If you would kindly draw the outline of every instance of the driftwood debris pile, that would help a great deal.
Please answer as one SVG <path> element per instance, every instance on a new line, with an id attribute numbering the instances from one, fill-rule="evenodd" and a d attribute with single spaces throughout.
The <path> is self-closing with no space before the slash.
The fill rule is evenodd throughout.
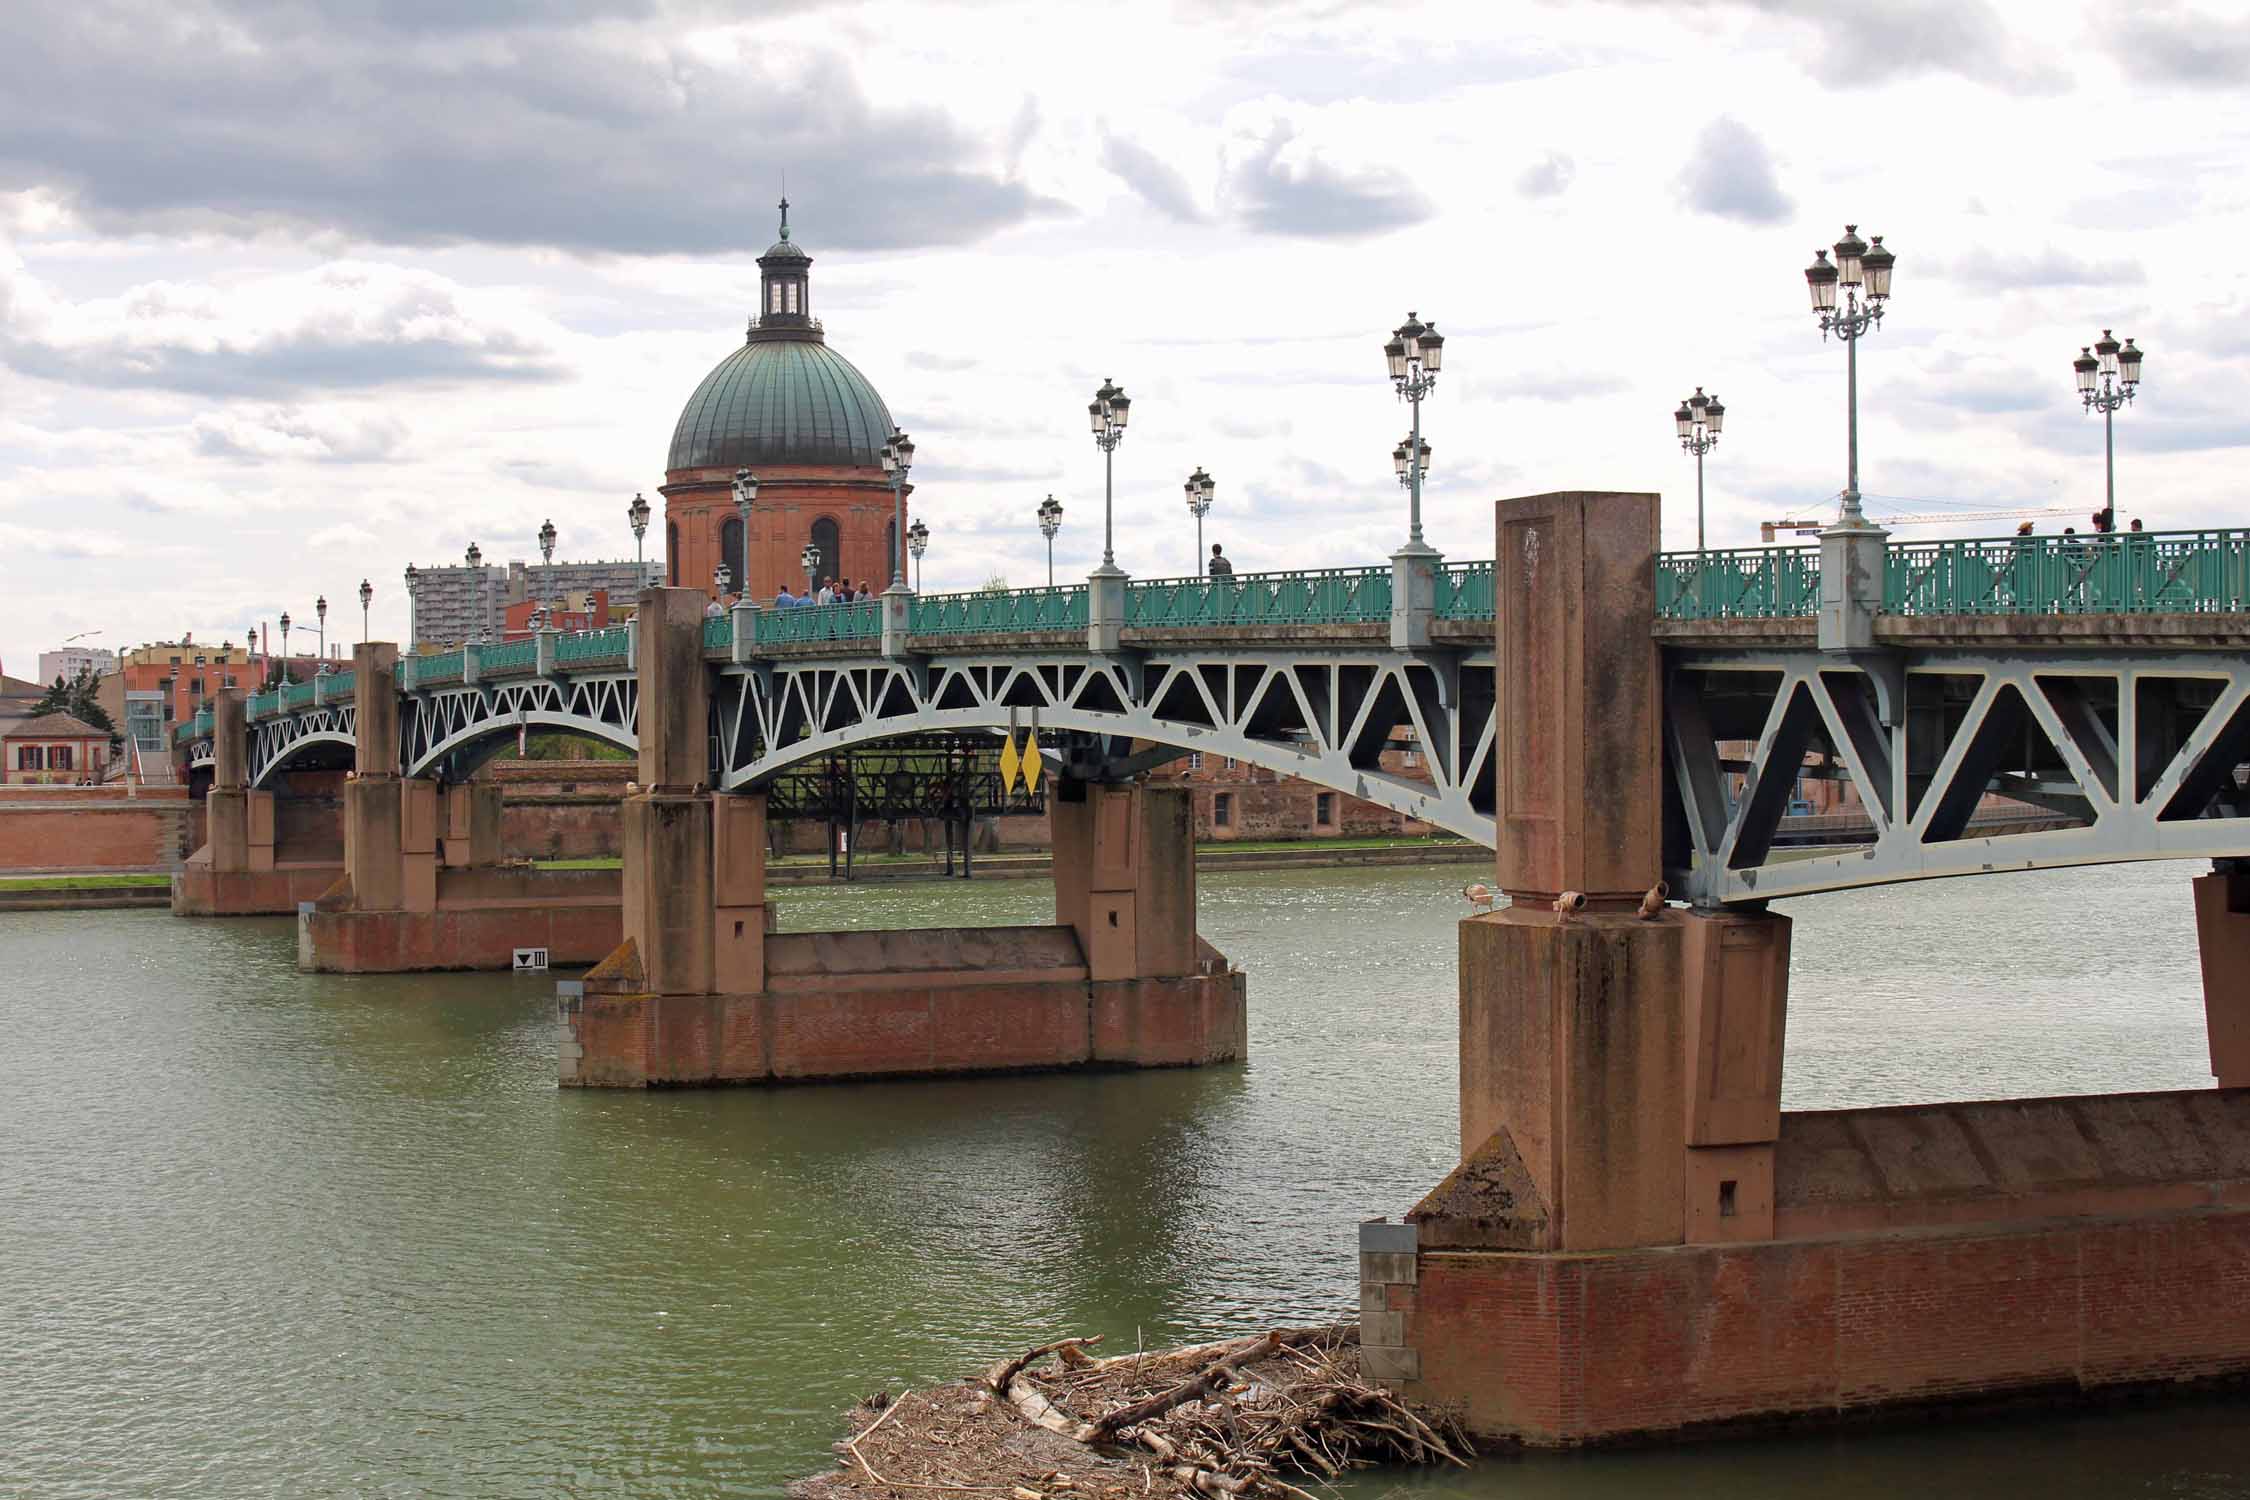
<path id="1" fill-rule="evenodd" d="M 1095 1358 L 1096 1338 L 1062 1340 L 998 1362 L 973 1380 L 864 1404 L 853 1412 L 854 1436 L 838 1445 L 840 1471 L 791 1487 L 800 1500 L 843 1500 L 880 1494 L 913 1497 L 992 1495 L 1017 1500 L 1147 1500 L 1153 1496 L 1313 1500 L 1304 1487 L 1377 1462 L 1465 1464 L 1471 1445 L 1451 1419 L 1418 1411 L 1360 1375 L 1355 1328 L 1342 1326 L 1286 1330 L 1162 1352 Z"/>

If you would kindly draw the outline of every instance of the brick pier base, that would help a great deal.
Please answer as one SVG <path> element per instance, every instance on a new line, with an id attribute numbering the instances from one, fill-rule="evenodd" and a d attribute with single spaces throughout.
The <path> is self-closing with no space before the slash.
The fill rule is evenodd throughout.
<path id="1" fill-rule="evenodd" d="M 1784 1115 L 1773 1241 L 1570 1252 L 1469 1249 L 1462 1170 L 1433 1196 L 1429 1222 L 1362 1226 L 1362 1333 L 1369 1370 L 1421 1398 L 1457 1406 L 1479 1437 L 1547 1446 L 1590 1444 L 1708 1427 L 1847 1416 L 1885 1407 L 2096 1395 L 2106 1390 L 2250 1376 L 2250 1089 Z"/>

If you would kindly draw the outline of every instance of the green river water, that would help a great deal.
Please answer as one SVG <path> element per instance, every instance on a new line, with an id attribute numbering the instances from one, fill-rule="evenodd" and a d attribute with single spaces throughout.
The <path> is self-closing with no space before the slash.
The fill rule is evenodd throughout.
<path id="1" fill-rule="evenodd" d="M 1112 1350 L 1352 1312 L 1356 1221 L 1406 1209 L 1454 1160 L 1455 934 L 1464 870 L 1298 870 L 1202 877 L 1201 930 L 1250 974 L 1252 1059 L 1227 1069 L 686 1093 L 608 1094 L 557 1090 L 552 982 L 510 976 L 318 977 L 297 974 L 286 920 L 186 922 L 148 911 L 0 914 L 0 1496 L 38 1497 L 759 1495 L 828 1465 L 842 1410 L 865 1392 L 959 1376 L 1016 1347 L 1070 1333 L 1104 1333 Z M 2186 864 L 1973 879 L 1797 900 L 1786 1101 L 1798 1107 L 2208 1085 Z M 1467 1478 L 1379 1474 L 1351 1486 L 1357 1500 L 1400 1486 L 1444 1496 L 2231 1495 L 2250 1492 L 2250 1397 L 2127 1410 L 1488 1463 Z M 790 929 L 1048 921 L 1043 880 L 788 890 L 778 898 Z"/>

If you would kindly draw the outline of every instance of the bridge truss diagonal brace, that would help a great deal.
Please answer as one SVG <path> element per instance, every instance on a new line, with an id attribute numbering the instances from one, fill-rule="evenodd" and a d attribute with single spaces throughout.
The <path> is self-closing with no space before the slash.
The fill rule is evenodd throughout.
<path id="1" fill-rule="evenodd" d="M 1788 650 L 1679 652 L 1668 664 L 1664 725 L 1667 793 L 1686 847 L 1668 850 L 1667 880 L 1701 907 L 1916 879 L 2158 858 L 2234 858 L 2250 852 L 2250 816 L 2164 816 L 2184 788 L 2192 800 L 2232 775 L 2250 694 L 2250 661 L 2234 653 L 1925 651 L 1910 654 L 1893 682 L 1886 661 Z M 1783 808 L 1775 793 L 1804 770 L 1809 735 L 1817 728 L 1861 791 L 1871 827 L 1869 843 L 1837 854 L 1777 860 L 1770 847 Z M 2211 704 L 2141 795 L 2140 747 L 2162 738 L 2144 731 L 2142 679 L 2203 681 L 2213 687 Z M 1732 674 L 1758 674 L 1779 684 L 1739 781 L 1724 769 L 1723 742 L 1713 724 L 1711 692 Z M 2013 794 L 2075 819 L 2078 825 L 1974 837 L 1969 819 L 1991 791 Z M 2041 744 L 2053 746 L 2054 764 L 2035 764 Z M 2070 789 L 2048 779 L 2058 772 L 2076 785 Z"/>

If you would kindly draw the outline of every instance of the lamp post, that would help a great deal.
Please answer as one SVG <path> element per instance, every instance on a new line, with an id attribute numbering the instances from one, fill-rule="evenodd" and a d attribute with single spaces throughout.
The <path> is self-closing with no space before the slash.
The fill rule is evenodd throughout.
<path id="1" fill-rule="evenodd" d="M 358 590 L 358 596 L 363 610 L 363 644 L 369 641 L 369 612 L 373 590 L 370 582 L 364 578 Z"/>
<path id="2" fill-rule="evenodd" d="M 466 566 L 471 570 L 472 608 L 472 629 L 468 639 L 472 642 L 480 644 L 483 640 L 484 622 L 483 593 L 481 567 L 481 549 L 473 541 L 466 550 L 465 557 Z"/>
<path id="3" fill-rule="evenodd" d="M 747 596 L 750 590 L 750 523 L 752 509 L 758 492 L 759 482 L 756 474 L 747 468 L 739 468 L 733 476 L 732 487 L 733 501 L 740 525 L 742 541 L 740 562 L 743 593 Z"/>
<path id="4" fill-rule="evenodd" d="M 2101 339 L 2089 349 L 2083 348 L 2074 365 L 2077 387 L 2085 411 L 2100 411 L 2105 417 L 2105 506 L 2096 521 L 2096 530 L 2105 533 L 2115 531 L 2114 480 L 2114 413 L 2134 399 L 2140 378 L 2143 354 L 2129 337 L 2121 347 L 2110 330 L 2104 329 Z"/>
<path id="5" fill-rule="evenodd" d="M 905 564 L 905 522 L 903 492 L 915 449 L 909 435 L 894 427 L 881 450 L 882 467 L 889 476 L 894 498 L 893 557 L 893 573 L 890 585 L 892 591 L 906 591 Z"/>
<path id="6" fill-rule="evenodd" d="M 316 597 L 316 617 L 318 625 L 316 675 L 325 675 L 327 671 L 327 659 L 325 653 L 325 618 L 328 611 L 328 604 L 323 594 Z"/>
<path id="7" fill-rule="evenodd" d="M 917 517 L 908 530 L 908 549 L 914 561 L 915 567 L 914 588 L 919 593 L 921 578 L 921 563 L 929 544 L 930 533 L 924 521 Z"/>
<path id="8" fill-rule="evenodd" d="M 1215 488 L 1213 479 L 1199 466 L 1188 478 L 1184 486 L 1187 506 L 1196 523 L 1195 561 L 1190 574 L 1201 574 L 1205 568 L 1203 548 L 1203 521 L 1212 507 Z"/>
<path id="9" fill-rule="evenodd" d="M 1434 388 L 1441 365 L 1444 340 L 1432 324 L 1424 324 L 1413 311 L 1384 346 L 1387 369 L 1399 398 L 1411 404 L 1412 426 L 1408 446 L 1426 456 L 1428 447 L 1421 441 L 1420 403 Z M 1421 519 L 1421 475 L 1427 463 L 1404 470 L 1410 499 L 1410 529 L 1402 555 L 1435 555 L 1425 542 Z"/>
<path id="10" fill-rule="evenodd" d="M 412 653 L 418 643 L 418 621 L 417 614 L 419 571 L 411 562 L 405 570 L 404 579 L 409 598 L 409 611 L 408 652 Z"/>
<path id="11" fill-rule="evenodd" d="M 552 557 L 558 534 L 551 518 L 544 522 L 537 536 L 543 562 L 541 596 L 535 615 L 534 629 L 544 628 L 551 616 L 549 597 L 553 592 L 551 575 Z"/>
<path id="12" fill-rule="evenodd" d="M 643 557 L 643 540 L 650 521 L 651 509 L 641 493 L 637 493 L 628 508 L 629 522 L 635 538 L 637 581 L 641 587 L 646 587 L 645 564 Z"/>
<path id="13" fill-rule="evenodd" d="M 1880 325 L 1889 298 L 1895 255 L 1884 247 L 1882 236 L 1874 236 L 1871 244 L 1858 238 L 1855 225 L 1847 225 L 1845 236 L 1834 245 L 1835 263 L 1829 263 L 1827 250 L 1816 251 L 1816 260 L 1804 273 L 1824 341 L 1833 333 L 1847 348 L 1847 484 L 1842 494 L 1838 526 L 1855 529 L 1867 528 L 1858 487 L 1856 349 L 1858 340 Z M 1836 305 L 1839 286 L 1844 290 L 1844 306 Z"/>
<path id="14" fill-rule="evenodd" d="M 280 615 L 279 622 L 283 638 L 283 646 L 281 656 L 281 681 L 285 684 L 291 680 L 289 661 L 288 639 L 291 627 L 291 618 L 286 610 Z"/>
<path id="15" fill-rule="evenodd" d="M 1705 526 L 1703 457 L 1716 446 L 1723 424 L 1725 409 L 1716 397 L 1707 397 L 1699 385 L 1694 395 L 1682 402 L 1674 414 L 1677 433 L 1683 451 L 1691 453 L 1696 457 L 1697 487 L 1697 551 L 1705 550 Z"/>
<path id="16" fill-rule="evenodd" d="M 1113 453 L 1125 434 L 1131 401 L 1123 391 L 1106 378 L 1088 409 L 1094 439 L 1105 457 L 1105 501 L 1103 557 L 1096 574 L 1107 577 L 1122 576 L 1114 561 L 1113 540 Z"/>
<path id="17" fill-rule="evenodd" d="M 1050 493 L 1038 508 L 1037 515 L 1039 528 L 1047 543 L 1047 561 L 1048 587 L 1053 588 L 1053 543 L 1062 523 L 1063 507 Z"/>
<path id="18" fill-rule="evenodd" d="M 809 600 L 817 591 L 817 582 L 813 574 L 821 563 L 821 553 L 817 546 L 808 541 L 800 554 L 800 564 L 807 577 L 806 595 Z"/>

